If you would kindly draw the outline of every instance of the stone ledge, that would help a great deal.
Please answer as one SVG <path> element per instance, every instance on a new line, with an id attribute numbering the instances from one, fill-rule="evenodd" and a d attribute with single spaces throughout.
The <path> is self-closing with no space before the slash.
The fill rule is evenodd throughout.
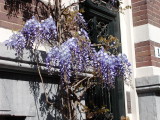
<path id="1" fill-rule="evenodd" d="M 146 77 L 136 78 L 136 88 L 138 93 L 145 92 L 155 92 L 160 91 L 160 76 L 158 75 L 154 75 L 156 76 L 152 76 Z"/>
<path id="2" fill-rule="evenodd" d="M 16 70 L 20 70 L 29 71 L 33 72 L 33 71 L 37 70 L 37 65 L 35 61 L 36 61 L 32 55 L 31 55 L 30 51 L 26 50 L 24 50 L 24 55 L 22 60 L 19 60 L 16 58 L 15 51 L 11 49 L 6 46 L 5 45 L 4 43 L 0 43 L 1 52 L 0 53 L 0 68 L 6 68 Z M 39 59 L 40 63 L 39 62 L 40 66 L 42 66 L 45 70 L 45 60 L 46 52 L 44 51 L 40 51 Z"/>
<path id="3" fill-rule="evenodd" d="M 2 71 L 6 69 L 19 71 L 32 72 L 36 72 L 37 74 L 37 63 L 35 62 L 36 60 L 30 55 L 30 51 L 28 50 L 24 50 L 24 55 L 22 60 L 18 60 L 15 55 L 15 51 L 12 49 L 7 48 L 4 43 L 0 43 L 0 47 L 2 51 L 1 53 L 0 51 L 0 71 Z M 48 74 L 47 69 L 45 64 L 45 60 L 46 56 L 47 55 L 45 51 L 38 51 L 40 52 L 39 57 L 39 64 L 41 67 L 41 72 L 45 74 Z M 88 68 L 87 72 L 78 74 L 79 76 L 84 77 L 93 77 L 92 70 L 91 68 Z M 56 71 L 54 75 L 56 75 L 60 72 L 57 66 L 56 68 L 55 66 L 54 70 Z"/>
<path id="4" fill-rule="evenodd" d="M 136 88 L 137 93 L 143 93 L 156 92 L 160 91 L 160 85 L 156 86 L 150 86 L 146 87 Z"/>

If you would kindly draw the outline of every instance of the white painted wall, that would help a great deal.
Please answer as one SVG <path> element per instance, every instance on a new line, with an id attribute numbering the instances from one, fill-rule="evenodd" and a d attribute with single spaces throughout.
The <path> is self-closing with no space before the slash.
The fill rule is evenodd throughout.
<path id="1" fill-rule="evenodd" d="M 151 66 L 145 66 L 147 67 L 142 67 L 136 68 L 136 78 L 147 77 L 156 75 L 160 75 L 160 68 L 159 67 Z"/>
<path id="2" fill-rule="evenodd" d="M 160 43 L 160 28 L 157 27 L 150 24 L 144 24 L 146 25 L 142 25 L 134 27 L 134 33 L 135 43 L 143 42 L 144 41 L 151 40 L 155 42 Z"/>
<path id="3" fill-rule="evenodd" d="M 8 29 L 2 28 L 0 26 L 0 42 L 4 42 L 4 41 L 9 39 L 9 38 L 13 33 L 13 31 Z"/>
<path id="4" fill-rule="evenodd" d="M 131 101 L 132 113 L 130 114 L 128 114 L 127 109 L 127 102 L 126 105 L 126 116 L 129 116 L 130 120 L 139 120 L 139 112 L 138 103 L 138 99 L 135 86 L 136 67 L 135 60 L 135 52 L 134 41 L 133 28 L 133 24 L 132 11 L 130 8 L 129 10 L 125 10 L 123 15 L 120 12 L 120 18 L 121 34 L 122 49 L 122 53 L 125 53 L 128 57 L 128 58 L 132 65 L 132 79 L 131 86 L 129 86 L 125 85 L 125 95 L 127 90 L 128 91 L 131 93 Z M 122 0 L 124 4 L 123 5 L 123 6 L 130 5 L 131 5 L 131 0 Z M 126 98 L 125 101 L 127 101 Z"/>

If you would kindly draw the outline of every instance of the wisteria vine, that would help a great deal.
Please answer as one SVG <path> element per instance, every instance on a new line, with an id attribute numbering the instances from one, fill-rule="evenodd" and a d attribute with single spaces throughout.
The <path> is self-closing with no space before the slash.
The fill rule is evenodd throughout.
<path id="1" fill-rule="evenodd" d="M 119 40 L 115 37 L 111 35 L 106 34 L 102 34 L 107 31 L 107 26 L 100 21 L 97 23 L 98 27 L 96 32 L 101 34 L 95 34 L 97 38 L 97 42 L 93 44 L 94 41 L 91 42 L 90 38 L 92 38 L 90 24 L 92 24 L 91 19 L 86 22 L 83 16 L 83 12 L 85 12 L 85 9 L 81 8 L 78 10 L 76 6 L 86 1 L 84 0 L 78 0 L 78 2 L 74 2 L 67 6 L 63 6 L 61 0 L 57 0 L 53 1 L 53 6 L 50 2 L 48 5 L 38 0 L 36 2 L 34 16 L 27 21 L 22 29 L 14 33 L 6 42 L 6 46 L 10 47 L 10 48 L 15 50 L 17 58 L 22 59 L 26 49 L 31 52 L 29 58 L 31 58 L 31 63 L 36 62 L 36 66 L 42 85 L 47 104 L 46 105 L 50 104 L 61 114 L 63 119 L 70 120 L 78 120 L 80 114 L 82 119 L 85 119 L 82 114 L 85 112 L 91 118 L 96 117 L 100 115 L 106 115 L 104 117 L 111 120 L 113 117 L 110 118 L 112 111 L 108 111 L 108 107 L 112 105 L 106 106 L 105 102 L 98 108 L 94 105 L 96 109 L 91 110 L 92 108 L 83 102 L 86 95 L 91 89 L 93 98 L 96 93 L 93 92 L 96 87 L 98 88 L 101 86 L 102 98 L 106 100 L 106 96 L 103 92 L 104 90 L 110 92 L 110 89 L 115 87 L 115 84 L 119 77 L 126 81 L 131 74 L 130 64 L 127 58 L 127 56 L 118 52 L 120 44 Z M 46 89 L 44 84 L 44 80 L 42 72 L 42 69 L 48 71 L 48 74 L 53 75 L 57 74 L 60 76 L 60 80 L 58 80 L 59 84 L 55 91 L 58 91 L 52 96 Z M 96 5 L 102 5 L 110 10 L 114 11 L 113 7 L 119 11 L 119 4 L 122 3 L 118 0 L 106 0 L 102 1 L 96 0 L 90 0 Z M 40 55 L 39 49 L 41 45 L 47 48 L 45 62 L 40 59 Z M 12 6 L 7 7 L 11 14 L 12 14 L 11 10 Z M 108 95 L 109 102 L 111 98 L 110 93 Z M 10 2 L 6 2 L 6 4 Z M 19 5 L 16 1 L 17 5 Z M 51 16 L 48 18 L 46 17 Z"/>
<path id="2" fill-rule="evenodd" d="M 78 14 L 74 17 L 74 21 L 80 26 L 76 34 L 78 34 L 77 37 L 73 36 L 67 39 L 66 41 L 59 45 L 60 44 L 55 44 L 47 55 L 46 60 L 46 66 L 48 70 L 49 73 L 51 74 L 55 72 L 55 68 L 59 68 L 60 72 L 60 76 L 62 81 L 66 81 L 70 82 L 71 76 L 72 76 L 78 73 L 83 73 L 88 72 L 88 69 L 92 69 L 93 73 L 94 76 L 100 78 L 107 87 L 114 87 L 116 77 L 121 76 L 125 78 L 129 77 L 131 72 L 130 67 L 131 65 L 128 60 L 125 54 L 120 54 L 117 55 L 109 54 L 103 47 L 98 51 L 93 47 L 89 39 L 89 38 L 88 34 L 83 26 L 83 25 L 87 26 L 87 24 L 84 19 L 81 13 L 76 13 Z M 49 42 L 56 41 L 57 35 L 57 30 L 55 21 L 51 18 L 46 19 L 40 22 L 34 17 L 31 18 L 33 19 L 28 20 L 24 26 L 23 29 L 12 35 L 9 40 L 6 41 L 6 45 L 12 48 L 16 51 L 16 55 L 20 58 L 22 58 L 24 49 L 34 49 L 35 44 L 39 43 L 41 44 Z"/>

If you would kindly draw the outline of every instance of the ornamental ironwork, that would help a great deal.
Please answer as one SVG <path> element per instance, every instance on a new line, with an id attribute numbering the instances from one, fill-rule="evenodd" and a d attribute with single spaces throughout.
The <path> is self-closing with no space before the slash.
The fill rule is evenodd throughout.
<path id="1" fill-rule="evenodd" d="M 94 43 L 97 43 L 97 41 L 100 37 L 104 37 L 107 38 L 108 36 L 108 23 L 104 21 L 105 22 L 98 20 L 97 21 L 97 17 L 93 17 L 89 19 L 88 24 L 88 31 L 89 35 L 93 42 L 94 40 Z"/>
<path id="2" fill-rule="evenodd" d="M 117 8 L 118 9 L 120 4 L 119 0 L 91 0 L 92 2 L 98 5 L 100 5 L 112 8 Z"/>

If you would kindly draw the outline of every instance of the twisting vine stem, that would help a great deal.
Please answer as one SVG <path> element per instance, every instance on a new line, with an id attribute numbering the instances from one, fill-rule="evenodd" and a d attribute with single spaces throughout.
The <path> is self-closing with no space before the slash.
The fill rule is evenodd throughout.
<path id="1" fill-rule="evenodd" d="M 39 64 L 38 56 L 37 52 L 35 52 L 36 58 L 37 67 L 38 73 L 39 74 L 42 85 L 44 92 L 46 100 L 47 103 L 51 105 L 55 104 L 51 102 L 49 102 L 49 101 L 47 93 L 45 88 L 44 81 L 43 76 L 42 78 L 41 70 Z M 34 50 L 37 51 L 37 49 Z"/>

